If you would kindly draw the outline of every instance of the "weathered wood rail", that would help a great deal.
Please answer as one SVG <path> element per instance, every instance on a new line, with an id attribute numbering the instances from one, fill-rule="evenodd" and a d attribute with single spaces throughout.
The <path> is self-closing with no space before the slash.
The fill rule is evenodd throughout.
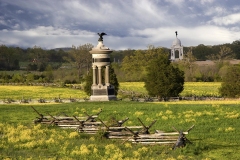
<path id="1" fill-rule="evenodd" d="M 194 126 L 194 125 L 189 129 L 185 132 L 179 131 L 173 127 L 176 132 L 165 132 L 157 130 L 153 133 L 150 133 L 149 129 L 156 123 L 156 120 L 152 121 L 149 126 L 145 125 L 139 117 L 138 119 L 142 126 L 122 126 L 129 118 L 128 117 L 122 120 L 117 120 L 113 118 L 114 122 L 110 125 L 108 125 L 103 121 L 99 118 L 99 114 L 103 111 L 101 109 L 97 114 L 90 115 L 85 112 L 86 117 L 79 117 L 73 116 L 71 117 L 64 114 L 64 116 L 53 116 L 48 113 L 48 116 L 43 116 L 43 114 L 39 113 L 36 109 L 32 107 L 35 112 L 39 115 L 35 121 L 34 119 L 34 123 L 39 123 L 49 125 L 54 125 L 62 128 L 69 129 L 74 129 L 80 133 L 93 134 L 97 133 L 102 132 L 104 137 L 111 139 L 120 139 L 125 141 L 129 141 L 133 143 L 150 144 L 175 144 L 173 148 L 181 146 L 185 146 L 187 141 L 190 141 L 184 136 L 190 133 L 189 132 Z"/>

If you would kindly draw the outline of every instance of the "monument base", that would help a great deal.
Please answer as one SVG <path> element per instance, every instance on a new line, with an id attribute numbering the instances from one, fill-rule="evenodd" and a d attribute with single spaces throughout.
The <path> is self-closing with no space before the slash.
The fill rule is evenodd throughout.
<path id="1" fill-rule="evenodd" d="M 96 96 L 98 95 L 94 95 L 90 96 L 90 101 L 107 101 L 116 100 L 117 99 L 115 95 L 102 95 Z"/>
<path id="2" fill-rule="evenodd" d="M 114 93 L 115 92 L 114 90 L 114 86 L 108 85 L 110 86 L 98 85 L 94 85 L 90 88 L 92 89 L 92 93 L 90 97 L 90 101 L 106 101 L 115 100 L 117 99 Z"/>

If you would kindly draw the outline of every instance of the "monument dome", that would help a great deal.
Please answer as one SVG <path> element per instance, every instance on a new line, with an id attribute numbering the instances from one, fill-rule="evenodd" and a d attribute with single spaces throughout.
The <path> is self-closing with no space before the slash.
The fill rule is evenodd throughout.
<path id="1" fill-rule="evenodd" d="M 171 53 L 170 57 L 172 58 L 169 58 L 173 61 L 182 60 L 183 58 L 183 45 L 182 47 L 181 42 L 177 37 L 178 33 L 177 35 L 177 31 L 174 33 L 176 33 L 176 37 L 172 44 L 171 49 Z"/>
<path id="2" fill-rule="evenodd" d="M 181 41 L 176 37 L 177 38 L 173 41 L 172 46 L 181 46 Z"/>

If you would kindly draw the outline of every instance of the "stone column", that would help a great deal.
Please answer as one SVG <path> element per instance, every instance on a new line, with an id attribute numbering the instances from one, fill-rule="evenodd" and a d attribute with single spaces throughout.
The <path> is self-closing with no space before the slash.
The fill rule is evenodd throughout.
<path id="1" fill-rule="evenodd" d="M 93 70 L 93 85 L 96 85 L 96 77 L 97 79 L 96 74 L 96 66 L 94 65 L 92 66 Z"/>
<path id="2" fill-rule="evenodd" d="M 102 85 L 102 79 L 101 70 L 101 66 L 98 66 L 98 85 Z"/>
<path id="3" fill-rule="evenodd" d="M 109 80 L 109 65 L 107 65 L 105 71 L 105 83 L 108 87 L 110 85 Z"/>

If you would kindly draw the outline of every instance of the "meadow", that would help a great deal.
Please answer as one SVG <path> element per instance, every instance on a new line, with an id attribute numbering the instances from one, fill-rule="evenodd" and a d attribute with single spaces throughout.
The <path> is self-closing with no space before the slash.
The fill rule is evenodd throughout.
<path id="1" fill-rule="evenodd" d="M 240 159 L 239 149 L 240 137 L 239 133 L 240 129 L 239 117 L 240 109 L 238 101 L 226 101 L 216 105 L 214 101 L 189 101 L 184 103 L 180 102 L 167 102 L 145 103 L 117 101 L 110 102 L 85 102 L 58 104 L 33 105 L 39 112 L 45 115 L 48 113 L 55 115 L 63 112 L 69 115 L 84 116 L 84 112 L 91 114 L 97 113 L 101 108 L 104 111 L 98 117 L 107 122 L 112 117 L 119 119 L 129 118 L 125 125 L 141 125 L 137 118 L 141 118 L 147 126 L 154 120 L 158 120 L 149 131 L 154 134 L 155 130 L 170 131 L 174 131 L 172 127 L 173 126 L 180 130 L 185 131 L 194 124 L 195 126 L 186 137 L 193 143 L 183 148 L 172 150 L 172 145 L 151 145 L 133 144 L 129 142 L 124 142 L 120 140 L 111 140 L 102 138 L 100 133 L 95 135 L 88 135 L 69 129 L 62 129 L 52 126 L 33 124 L 33 120 L 38 116 L 32 109 L 29 104 L 23 104 L 15 105 L 11 104 L 5 105 L 0 105 L 0 159 L 167 159 L 171 160 L 176 159 Z"/>
<path id="2" fill-rule="evenodd" d="M 7 85 L 4 85 L 0 86 L 0 99 L 6 99 L 10 98 L 14 100 L 27 99 L 41 99 L 39 98 L 48 99 L 60 98 L 69 99 L 70 97 L 73 98 L 83 98 L 87 97 L 86 93 L 82 90 L 77 89 L 65 88 L 54 87 L 34 86 L 15 86 Z"/>
<path id="3" fill-rule="evenodd" d="M 26 103 L 18 104 L 0 104 L 0 159 L 87 159 L 149 159 L 166 159 L 170 160 L 181 159 L 207 160 L 212 159 L 240 159 L 240 155 L 239 151 L 240 147 L 240 125 L 239 121 L 240 115 L 240 100 L 235 100 L 213 101 L 187 101 L 165 102 L 143 102 L 121 101 L 99 102 L 87 102 L 59 103 L 49 104 L 51 103 L 31 104 Z M 52 115 L 57 115 L 64 112 L 70 116 L 84 116 L 84 112 L 91 114 L 97 113 L 101 109 L 104 111 L 98 117 L 105 121 L 109 121 L 113 117 L 119 120 L 129 117 L 129 120 L 125 124 L 126 126 L 141 125 L 137 118 L 140 118 L 148 126 L 153 120 L 157 120 L 150 130 L 151 134 L 158 130 L 169 132 L 174 131 L 172 127 L 185 131 L 194 124 L 195 126 L 186 137 L 192 142 L 185 147 L 172 150 L 172 145 L 153 145 L 133 144 L 127 141 L 106 139 L 102 137 L 101 131 L 95 135 L 89 135 L 77 132 L 71 129 L 61 129 L 55 126 L 42 125 L 33 123 L 33 120 L 38 116 L 31 107 L 32 106 L 45 116 L 48 112 Z M 58 96 L 58 94 L 68 97 L 79 90 L 65 88 L 59 92 L 54 92 L 54 88 L 44 87 L 43 91 L 48 92 L 52 91 L 54 95 L 49 94 L 50 97 Z M 189 90 L 198 93 L 202 93 L 199 82 L 197 86 L 193 84 Z M 27 91 L 24 93 L 19 92 L 20 96 L 29 97 L 39 91 L 34 89 L 31 92 Z M 132 91 L 134 87 L 139 88 L 136 92 L 145 91 L 138 87 L 139 83 L 133 85 L 127 90 Z M 208 86 L 203 94 L 215 90 Z M 15 95 L 15 91 L 9 92 L 9 96 Z M 2 97 L 6 90 L 1 90 Z M 126 91 L 129 84 L 125 83 Z M 125 86 L 121 82 L 120 88 Z"/>
<path id="4" fill-rule="evenodd" d="M 18 86 L 4 85 L 0 85 L 0 100 L 9 99 L 19 100 L 22 99 L 41 99 L 39 98 L 48 99 L 60 98 L 65 99 L 73 98 L 80 99 L 87 98 L 88 96 L 83 90 L 68 88 L 51 87 L 39 86 Z M 221 82 L 185 82 L 184 89 L 180 96 L 219 96 L 218 92 L 218 88 L 221 86 Z M 119 95 L 118 96 L 119 98 L 128 96 L 132 96 L 132 93 L 136 95 L 147 95 L 147 91 L 144 87 L 144 83 L 142 82 L 121 82 L 120 85 Z"/>
<path id="5" fill-rule="evenodd" d="M 221 86 L 221 82 L 185 82 L 184 87 L 184 89 L 182 93 L 180 93 L 180 96 L 184 97 L 185 96 L 219 96 L 218 90 Z M 145 88 L 144 87 L 144 82 L 121 82 L 120 85 L 120 90 L 125 91 L 129 91 L 139 95 L 147 95 L 147 92 Z"/>

